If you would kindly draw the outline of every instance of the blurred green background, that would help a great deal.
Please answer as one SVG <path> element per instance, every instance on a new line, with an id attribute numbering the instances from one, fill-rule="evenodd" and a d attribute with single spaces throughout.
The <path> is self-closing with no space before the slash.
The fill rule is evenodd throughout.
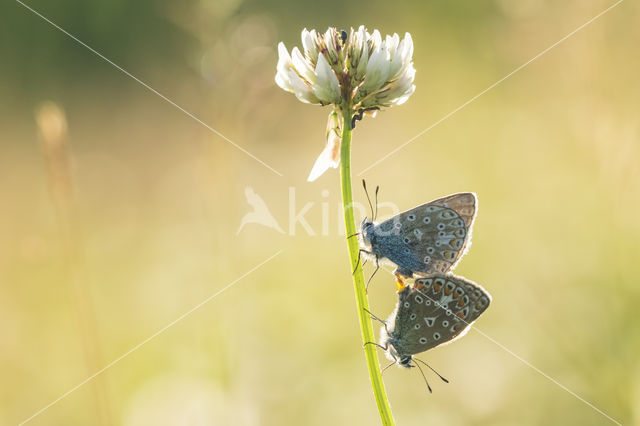
<path id="1" fill-rule="evenodd" d="M 284 174 L 277 176 L 14 1 L 0 4 L 0 53 L 0 424 L 21 422 L 281 249 L 281 254 L 31 420 L 32 425 L 346 425 L 379 423 L 364 361 L 344 238 L 340 233 L 338 175 L 332 170 L 311 185 L 305 178 L 322 147 L 327 108 L 305 106 L 273 84 L 279 40 L 290 49 L 299 43 L 300 29 L 366 25 L 385 33 L 413 34 L 417 91 L 407 103 L 360 123 L 354 134 L 353 170 L 356 174 L 614 3 L 600 0 L 558 2 L 526 0 L 400 2 L 186 1 L 31 1 L 27 4 Z M 480 203 L 472 248 L 455 272 L 482 284 L 493 296 L 493 306 L 475 323 L 481 330 L 623 424 L 640 424 L 640 242 L 640 98 L 639 5 L 627 0 L 364 175 L 371 185 L 381 184 L 381 199 L 404 209 L 456 191 L 477 191 Z M 464 339 L 421 356 L 452 382 L 447 386 L 429 374 L 434 393 L 430 396 L 418 372 L 390 369 L 384 376 L 398 425 L 610 424 L 609 420 L 473 330 Z M 247 185 L 262 197 L 286 234 L 250 223 L 237 235 L 241 218 L 251 210 L 244 197 Z M 369 294 L 374 313 L 385 317 L 395 305 L 393 277 L 387 271 L 374 277 Z M 295 211 L 312 202 L 305 218 L 317 235 L 311 237 L 300 224 L 289 234 L 290 187 L 295 188 Z M 359 186 L 355 197 L 365 202 Z"/>

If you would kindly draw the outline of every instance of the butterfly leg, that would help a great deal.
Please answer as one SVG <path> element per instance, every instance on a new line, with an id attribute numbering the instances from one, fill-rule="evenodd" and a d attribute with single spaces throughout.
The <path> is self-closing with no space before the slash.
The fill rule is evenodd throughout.
<path id="1" fill-rule="evenodd" d="M 365 347 L 367 346 L 365 345 L 371 344 L 376 346 L 383 350 L 387 351 L 387 348 L 377 343 L 373 342 L 367 342 L 362 346 Z"/>
<path id="2" fill-rule="evenodd" d="M 368 251 L 364 249 L 359 249 L 358 256 L 357 260 L 356 265 L 352 272 L 352 275 L 354 275 L 360 264 L 361 256 L 362 252 L 363 252 L 369 255 L 372 255 L 373 253 Z M 363 267 L 366 262 L 366 258 L 365 260 L 362 264 Z"/>
<path id="3" fill-rule="evenodd" d="M 396 364 L 397 364 L 398 360 L 396 358 L 395 360 L 386 366 L 381 370 L 381 374 L 385 374 L 383 373 L 390 367 Z"/>
<path id="4" fill-rule="evenodd" d="M 366 286 L 365 290 L 368 294 L 368 287 L 373 277 L 379 269 L 379 265 L 377 257 L 375 261 L 376 267 L 374 271 L 368 280 Z"/>
<path id="5" fill-rule="evenodd" d="M 367 312 L 371 317 L 373 319 L 378 321 L 383 324 L 388 335 L 389 334 L 390 334 L 388 329 L 387 328 L 387 323 L 383 320 L 373 314 L 368 310 L 365 308 L 362 309 Z"/>

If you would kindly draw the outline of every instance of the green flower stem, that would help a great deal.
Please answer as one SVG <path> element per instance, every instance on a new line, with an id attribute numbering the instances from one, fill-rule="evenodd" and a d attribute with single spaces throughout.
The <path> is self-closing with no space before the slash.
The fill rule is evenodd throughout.
<path id="1" fill-rule="evenodd" d="M 377 355 L 377 347 L 366 342 L 375 342 L 371 318 L 367 312 L 369 308 L 362 267 L 362 262 L 358 263 L 359 248 L 358 239 L 354 237 L 347 239 L 348 249 L 350 258 L 351 270 L 358 265 L 353 277 L 358 313 L 363 340 L 365 356 L 373 390 L 383 426 L 395 425 L 386 393 Z M 343 107 L 343 130 L 342 134 L 340 167 L 342 198 L 346 232 L 347 237 L 357 232 L 354 216 L 351 175 L 350 163 L 351 143 L 351 121 L 353 113 L 349 107 Z"/>

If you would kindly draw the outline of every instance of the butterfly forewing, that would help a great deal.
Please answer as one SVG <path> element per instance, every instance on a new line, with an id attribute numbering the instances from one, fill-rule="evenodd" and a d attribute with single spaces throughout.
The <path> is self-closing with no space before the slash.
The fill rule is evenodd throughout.
<path id="1" fill-rule="evenodd" d="M 488 307 L 492 297 L 479 285 L 461 277 L 450 275 L 436 274 L 429 277 L 419 279 L 399 292 L 399 300 L 391 337 L 398 352 L 404 355 L 413 355 L 452 341 L 464 335 L 468 330 L 470 326 Z"/>
<path id="2" fill-rule="evenodd" d="M 470 242 L 471 230 L 476 211 L 477 200 L 474 193 L 459 193 L 435 200 L 402 213 L 378 225 L 376 232 L 381 238 L 378 239 L 379 250 L 382 255 L 398 265 L 398 273 L 410 276 L 409 272 L 424 275 L 439 272 L 443 273 L 453 268 L 465 252 Z"/>

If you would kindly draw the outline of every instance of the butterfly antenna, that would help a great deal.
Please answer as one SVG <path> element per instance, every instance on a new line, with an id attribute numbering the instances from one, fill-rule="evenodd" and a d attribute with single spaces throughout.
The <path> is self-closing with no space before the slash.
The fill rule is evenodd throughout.
<path id="1" fill-rule="evenodd" d="M 365 179 L 362 180 L 364 190 L 371 210 L 372 218 L 374 217 L 374 213 L 373 206 L 372 204 L 367 190 L 366 183 Z M 377 189 L 376 192 L 377 194 Z"/>
<path id="2" fill-rule="evenodd" d="M 357 236 L 361 234 L 361 232 L 357 232 L 357 233 L 352 234 L 346 237 L 348 238 L 346 238 L 347 240 L 355 236 Z"/>
<path id="3" fill-rule="evenodd" d="M 426 366 L 432 371 L 441 379 L 446 383 L 449 383 L 449 381 L 441 375 L 438 372 L 425 362 L 421 360 L 414 357 L 413 359 L 418 361 L 425 365 Z"/>
<path id="4" fill-rule="evenodd" d="M 430 393 L 432 393 L 432 390 L 426 377 L 422 369 L 419 364 L 415 364 L 415 366 L 417 366 L 427 386 Z"/>
<path id="5" fill-rule="evenodd" d="M 377 186 L 375 192 L 375 208 L 374 221 L 377 217 L 378 211 L 378 198 L 379 186 Z"/>

